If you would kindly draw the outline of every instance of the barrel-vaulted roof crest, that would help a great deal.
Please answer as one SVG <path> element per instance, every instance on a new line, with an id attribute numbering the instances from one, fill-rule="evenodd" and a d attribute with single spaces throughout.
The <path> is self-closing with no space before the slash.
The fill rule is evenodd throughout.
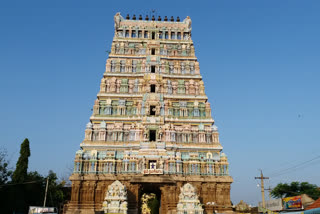
<path id="1" fill-rule="evenodd" d="M 191 26 L 192 22 L 190 17 L 188 15 L 181 23 L 179 17 L 178 17 L 175 22 L 172 16 L 170 20 L 169 21 L 166 17 L 163 22 L 160 16 L 157 20 L 152 17 L 151 21 L 147 16 L 145 20 L 140 19 L 136 21 L 136 18 L 132 19 L 130 19 L 128 14 L 126 19 L 121 16 L 120 12 L 119 12 L 115 14 L 114 19 L 115 25 L 115 30 L 120 30 L 118 29 L 137 27 L 142 29 L 155 28 L 164 28 L 162 27 L 170 28 L 179 29 L 185 32 L 190 32 L 192 28 Z"/>

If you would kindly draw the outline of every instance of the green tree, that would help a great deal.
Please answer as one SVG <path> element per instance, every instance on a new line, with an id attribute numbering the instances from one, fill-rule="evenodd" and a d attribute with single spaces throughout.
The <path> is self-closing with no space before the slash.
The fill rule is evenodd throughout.
<path id="1" fill-rule="evenodd" d="M 26 180 L 26 182 L 23 186 L 24 190 L 24 194 L 28 196 L 23 200 L 30 206 L 42 206 L 45 192 L 45 184 L 46 178 L 44 177 L 36 171 L 31 171 L 33 172 L 28 172 Z"/>
<path id="2" fill-rule="evenodd" d="M 0 151 L 0 200 L 2 205 L 1 208 L 1 213 L 8 213 L 10 212 L 9 208 L 11 203 L 10 202 L 10 192 L 7 184 L 12 172 L 8 167 L 9 164 L 7 160 L 7 154 L 5 149 L 1 148 Z"/>
<path id="3" fill-rule="evenodd" d="M 7 182 L 10 173 L 7 169 L 8 165 L 5 157 L 5 153 L 0 151 L 0 177 L 1 181 L 9 183 L 8 185 L 0 186 L 0 201 L 2 202 L 1 213 L 28 213 L 28 206 L 43 206 L 46 183 L 46 177 L 43 176 L 36 171 L 28 172 L 28 160 L 30 156 L 30 149 L 29 140 L 25 139 L 21 145 L 20 156 L 17 162 L 15 170 L 12 175 L 11 181 Z M 49 181 L 46 206 L 57 207 L 57 208 L 61 207 L 66 200 L 70 199 L 71 188 L 65 187 L 65 181 L 59 181 L 56 174 L 50 170 L 48 174 Z"/>
<path id="4" fill-rule="evenodd" d="M 51 170 L 50 169 L 48 176 L 49 178 L 48 193 L 47 199 L 48 197 L 47 205 L 54 207 L 60 207 L 60 204 L 64 202 L 65 198 L 63 190 L 64 186 L 64 182 L 59 182 L 56 174 Z"/>
<path id="5" fill-rule="evenodd" d="M 9 168 L 9 163 L 7 159 L 7 154 L 5 149 L 0 148 L 0 185 L 6 184 L 12 173 L 12 172 Z"/>
<path id="6" fill-rule="evenodd" d="M 280 183 L 271 191 L 271 195 L 276 198 L 280 198 L 289 197 L 295 196 L 303 194 L 306 194 L 315 200 L 320 197 L 320 191 L 318 187 L 316 185 L 308 183 L 308 182 L 293 182 L 290 184 L 284 183 Z"/>
<path id="7" fill-rule="evenodd" d="M 151 213 L 152 214 L 159 214 L 159 205 L 160 205 L 158 200 L 157 199 L 156 194 L 155 197 L 154 197 L 150 199 L 149 198 L 148 205 L 149 209 L 150 207 Z"/>
<path id="8" fill-rule="evenodd" d="M 20 183 L 24 182 L 27 178 L 28 162 L 28 160 L 30 156 L 30 151 L 29 140 L 26 138 L 21 145 L 20 152 L 20 156 L 17 162 L 15 171 L 13 173 L 12 178 L 12 182 L 15 183 Z"/>

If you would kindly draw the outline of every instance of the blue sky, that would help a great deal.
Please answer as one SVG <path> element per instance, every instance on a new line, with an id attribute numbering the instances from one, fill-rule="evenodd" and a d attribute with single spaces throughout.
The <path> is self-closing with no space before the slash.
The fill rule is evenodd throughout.
<path id="1" fill-rule="evenodd" d="M 107 57 L 106 51 L 110 49 L 114 31 L 113 26 L 113 17 L 116 12 L 123 14 L 150 14 L 152 9 L 156 9 L 156 15 L 179 16 L 183 20 L 188 14 L 191 18 L 193 30 L 192 35 L 207 93 L 213 109 L 213 115 L 220 132 L 220 139 L 230 163 L 230 172 L 234 179 L 231 192 L 232 201 L 237 204 L 241 199 L 251 204 L 255 204 L 261 199 L 260 190 L 254 177 L 259 175 L 258 169 L 263 169 L 265 176 L 270 176 L 267 186 L 274 186 L 279 182 L 304 181 L 320 185 L 320 133 L 319 129 L 320 113 L 320 98 L 319 94 L 320 66 L 320 1 L 275 0 L 261 1 L 252 0 L 198 1 L 100 1 L 20 1 L 0 2 L 0 98 L 1 102 L 0 121 L 1 146 L 7 148 L 12 165 L 14 166 L 19 155 L 20 144 L 27 136 L 31 144 L 30 170 L 37 170 L 45 175 L 50 168 L 61 176 L 65 175 L 84 136 L 85 125 L 88 121 L 104 70 Z M 318 158 L 303 165 L 298 165 L 314 158 Z M 283 169 L 283 175 L 276 172 Z"/>

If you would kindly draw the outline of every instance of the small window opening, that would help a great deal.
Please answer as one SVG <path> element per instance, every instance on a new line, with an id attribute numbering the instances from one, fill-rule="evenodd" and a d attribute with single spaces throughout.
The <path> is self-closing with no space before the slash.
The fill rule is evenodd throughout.
<path id="1" fill-rule="evenodd" d="M 156 160 L 150 160 L 149 163 L 149 169 L 156 169 Z"/>
<path id="2" fill-rule="evenodd" d="M 151 93 L 155 93 L 155 89 L 156 87 L 153 83 L 150 87 L 150 91 Z"/>
<path id="3" fill-rule="evenodd" d="M 168 32 L 165 32 L 165 39 L 168 39 Z"/>
<path id="4" fill-rule="evenodd" d="M 171 32 L 171 39 L 177 39 L 175 37 L 175 33 L 173 32 Z"/>
<path id="5" fill-rule="evenodd" d="M 151 67 L 151 73 L 155 73 L 155 66 L 153 64 Z"/>
<path id="6" fill-rule="evenodd" d="M 134 31 L 132 31 L 132 33 L 131 37 L 134 38 L 136 37 L 136 32 Z"/>
<path id="7" fill-rule="evenodd" d="M 149 133 L 149 141 L 156 141 L 156 130 L 150 130 Z"/>
<path id="8" fill-rule="evenodd" d="M 156 39 L 155 38 L 155 32 L 152 32 L 152 40 Z"/>
<path id="9" fill-rule="evenodd" d="M 163 37 L 163 33 L 161 31 L 159 34 L 159 39 L 162 39 Z"/>
<path id="10" fill-rule="evenodd" d="M 144 34 L 144 38 L 148 38 L 148 31 L 145 31 Z"/>
<path id="11" fill-rule="evenodd" d="M 126 30 L 125 33 L 125 37 L 129 37 L 129 30 Z"/>
<path id="12" fill-rule="evenodd" d="M 152 48 L 151 51 L 151 55 L 155 55 L 155 48 Z"/>
<path id="13" fill-rule="evenodd" d="M 155 115 L 156 111 L 155 106 L 150 106 L 150 115 Z"/>
<path id="14" fill-rule="evenodd" d="M 178 40 L 182 39 L 181 38 L 181 34 L 182 33 L 178 32 L 177 37 Z"/>

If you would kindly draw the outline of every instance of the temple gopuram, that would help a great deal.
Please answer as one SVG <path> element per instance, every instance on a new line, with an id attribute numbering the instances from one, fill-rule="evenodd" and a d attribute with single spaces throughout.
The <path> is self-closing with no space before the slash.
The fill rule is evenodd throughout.
<path id="1" fill-rule="evenodd" d="M 122 17 L 118 12 L 114 17 L 115 32 L 105 71 L 102 78 L 90 121 L 86 126 L 84 139 L 75 155 L 74 171 L 70 178 L 72 182 L 71 200 L 65 207 L 65 213 L 91 214 L 98 213 L 126 213 L 130 214 L 151 213 L 148 200 L 154 200 L 161 214 L 198 214 L 218 212 L 223 214 L 232 210 L 230 198 L 230 186 L 233 180 L 228 171 L 228 160 L 219 141 L 219 134 L 211 114 L 211 107 L 207 97 L 191 37 L 191 20 L 188 16 L 183 20 L 171 18 L 151 17 Z"/>

